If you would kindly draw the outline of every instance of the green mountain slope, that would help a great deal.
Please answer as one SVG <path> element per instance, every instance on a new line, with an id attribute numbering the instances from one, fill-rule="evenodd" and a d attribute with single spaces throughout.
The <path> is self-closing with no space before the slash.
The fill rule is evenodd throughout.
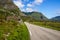
<path id="1" fill-rule="evenodd" d="M 60 16 L 55 16 L 57 17 L 54 17 L 49 20 L 54 21 L 60 22 Z"/>
<path id="2" fill-rule="evenodd" d="M 13 0 L 0 0 L 0 40 L 29 40 L 30 36 L 29 38 L 29 33 L 26 26 L 21 20 L 22 20 L 20 16 L 21 14 L 22 16 L 22 13 L 19 9 L 12 1 Z"/>
<path id="3" fill-rule="evenodd" d="M 49 19 L 45 17 L 42 13 L 38 12 L 21 12 L 26 15 L 22 17 L 23 20 L 34 21 L 44 21 Z M 24 20 L 24 18 L 25 18 L 25 19 Z"/>

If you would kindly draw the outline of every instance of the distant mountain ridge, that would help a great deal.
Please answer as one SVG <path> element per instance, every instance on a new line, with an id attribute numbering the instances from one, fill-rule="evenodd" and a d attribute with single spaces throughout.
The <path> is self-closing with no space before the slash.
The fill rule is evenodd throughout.
<path id="1" fill-rule="evenodd" d="M 32 20 L 39 21 L 45 20 L 48 20 L 48 18 L 44 16 L 41 12 L 21 12 L 27 16 L 22 16 L 24 17 L 29 17 L 31 21 Z M 26 19 L 29 20 L 28 18 Z"/>
<path id="2" fill-rule="evenodd" d="M 49 20 L 55 21 L 59 21 L 60 23 L 60 16 L 57 16 L 52 18 Z"/>
<path id="3" fill-rule="evenodd" d="M 22 17 L 22 19 L 26 21 L 26 20 L 30 20 L 30 21 L 56 21 L 56 22 L 60 22 L 60 16 L 57 16 L 50 19 L 47 18 L 46 16 L 43 15 L 41 12 L 22 12 L 25 16 Z M 27 19 L 25 20 L 25 19 Z"/>

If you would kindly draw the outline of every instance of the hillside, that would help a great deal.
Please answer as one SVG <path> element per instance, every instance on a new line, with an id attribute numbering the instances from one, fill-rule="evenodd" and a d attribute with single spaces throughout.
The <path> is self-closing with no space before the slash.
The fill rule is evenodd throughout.
<path id="1" fill-rule="evenodd" d="M 26 19 L 26 20 L 35 21 L 44 21 L 49 19 L 42 14 L 43 13 L 37 12 L 21 12 L 26 16 L 22 16 L 23 18 L 21 19 L 25 20 Z M 25 19 L 23 19 L 24 17 Z"/>
<path id="2" fill-rule="evenodd" d="M 3 0 L 4 1 L 0 0 L 0 16 L 2 16 L 2 18 L 0 17 L 0 19 L 3 19 L 3 16 L 5 17 L 5 19 L 8 19 L 9 16 L 9 19 L 15 16 L 17 20 L 18 19 L 18 17 L 20 18 L 20 13 L 22 12 L 19 10 L 19 8 L 13 3 L 12 0 Z M 12 17 L 10 17 L 11 15 Z M 3 15 L 4 14 L 4 15 Z"/>
<path id="3" fill-rule="evenodd" d="M 0 40 L 29 40 L 29 33 L 26 26 L 23 22 L 20 16 L 21 14 L 22 16 L 22 13 L 19 9 L 13 2 L 12 0 L 0 0 Z"/>
<path id="4" fill-rule="evenodd" d="M 60 22 L 60 16 L 55 16 L 57 17 L 54 17 L 49 20 L 54 21 Z"/>

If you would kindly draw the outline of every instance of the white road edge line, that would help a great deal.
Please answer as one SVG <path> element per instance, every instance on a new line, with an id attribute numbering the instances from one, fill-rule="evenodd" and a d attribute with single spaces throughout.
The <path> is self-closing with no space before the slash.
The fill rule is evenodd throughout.
<path id="1" fill-rule="evenodd" d="M 29 30 L 30 35 L 32 36 L 32 32 Z M 25 24 L 27 23 L 25 22 L 24 22 Z"/>
<path id="2" fill-rule="evenodd" d="M 29 31 L 31 36 L 32 36 L 32 35 L 31 31 Z"/>

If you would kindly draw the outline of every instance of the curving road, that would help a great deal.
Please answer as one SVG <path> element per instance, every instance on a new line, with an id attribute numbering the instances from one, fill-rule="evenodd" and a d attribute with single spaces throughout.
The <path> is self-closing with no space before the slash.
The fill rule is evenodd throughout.
<path id="1" fill-rule="evenodd" d="M 26 25 L 30 33 L 30 36 L 31 40 L 60 40 L 60 31 L 53 30 L 51 29 L 45 28 L 35 25 L 31 24 L 27 22 L 25 22 Z"/>

